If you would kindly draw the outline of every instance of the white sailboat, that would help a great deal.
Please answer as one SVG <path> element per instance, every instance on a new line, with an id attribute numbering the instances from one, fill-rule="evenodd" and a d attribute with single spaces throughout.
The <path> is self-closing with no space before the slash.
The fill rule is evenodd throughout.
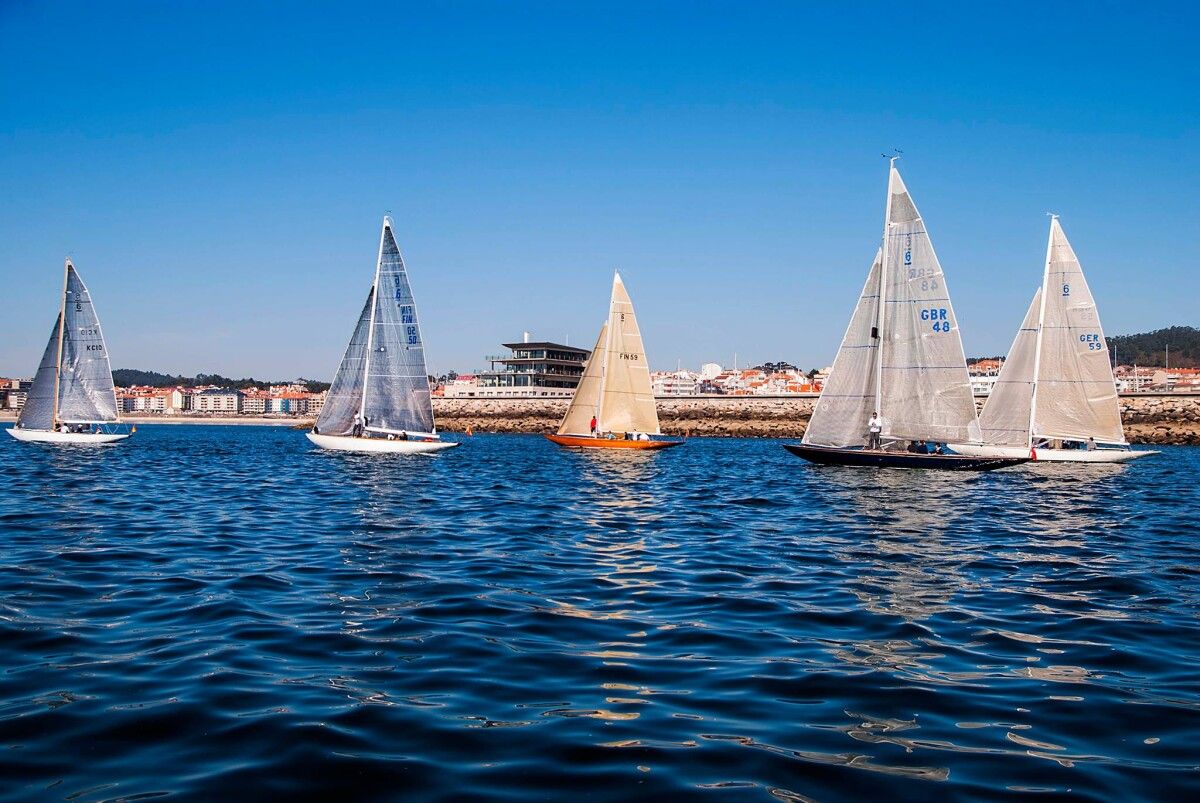
<path id="1" fill-rule="evenodd" d="M 917 451 L 915 445 L 979 440 L 978 423 L 961 339 L 945 278 L 923 221 L 892 159 L 890 167 L 883 239 L 834 362 L 800 445 L 785 445 L 788 450 L 812 462 L 839 465 L 966 470 L 989 470 L 1023 462 L 1028 456 L 1011 459 L 931 453 L 929 449 Z"/>
<path id="2" fill-rule="evenodd" d="M 651 437 L 661 434 L 645 350 L 631 300 L 619 273 L 614 273 L 608 316 L 601 330 L 582 377 L 557 433 L 544 436 L 563 446 L 585 448 L 662 449 L 683 444 L 681 440 L 657 440 Z"/>
<path id="3" fill-rule="evenodd" d="M 130 433 L 113 431 L 113 426 L 119 424 L 118 407 L 108 354 L 99 321 L 90 294 L 71 261 L 67 258 L 64 269 L 64 286 L 59 313 L 34 380 L 15 426 L 7 431 L 19 441 L 79 445 L 106 445 L 126 439 Z"/>
<path id="4" fill-rule="evenodd" d="M 1078 260 L 1056 216 L 1052 215 L 1042 284 L 1032 301 L 979 420 L 984 444 L 955 444 L 954 449 L 965 454 L 992 456 L 1028 456 L 1037 461 L 1103 463 L 1123 462 L 1157 453 L 1131 450 L 1125 439 L 1107 344 L 1093 297 Z M 1061 448 L 1068 443 L 1077 448 Z"/>
<path id="5" fill-rule="evenodd" d="M 319 447 L 333 450 L 376 453 L 433 453 L 459 445 L 445 440 L 436 432 L 422 339 L 406 268 L 395 239 L 391 218 L 384 216 L 375 276 L 355 329 L 314 427 L 306 436 Z"/>

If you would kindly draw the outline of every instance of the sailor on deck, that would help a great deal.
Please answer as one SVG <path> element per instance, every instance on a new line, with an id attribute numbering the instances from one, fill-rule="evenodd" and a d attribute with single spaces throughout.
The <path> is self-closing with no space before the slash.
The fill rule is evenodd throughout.
<path id="1" fill-rule="evenodd" d="M 879 449 L 881 444 L 882 420 L 876 410 L 872 415 L 868 422 L 868 438 L 867 449 Z"/>

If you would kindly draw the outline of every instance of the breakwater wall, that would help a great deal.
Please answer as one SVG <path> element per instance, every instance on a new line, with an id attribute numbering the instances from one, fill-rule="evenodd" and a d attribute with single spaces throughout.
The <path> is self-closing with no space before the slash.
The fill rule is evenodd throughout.
<path id="1" fill-rule="evenodd" d="M 817 397 L 761 397 L 726 396 L 659 398 L 657 402 L 663 432 L 677 435 L 799 438 L 803 435 Z M 434 398 L 434 408 L 440 430 L 515 433 L 542 433 L 556 430 L 567 408 L 567 399 L 524 399 Z M 1122 397 L 1120 401 L 1128 439 L 1134 443 L 1200 445 L 1200 395 L 1168 394 L 1139 394 Z"/>

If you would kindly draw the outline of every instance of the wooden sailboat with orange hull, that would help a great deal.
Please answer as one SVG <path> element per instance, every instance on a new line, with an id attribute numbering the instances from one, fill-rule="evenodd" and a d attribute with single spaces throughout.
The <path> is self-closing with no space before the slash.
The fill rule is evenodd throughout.
<path id="1" fill-rule="evenodd" d="M 661 435 L 645 351 L 631 300 L 618 272 L 614 277 L 609 313 L 570 405 L 557 433 L 544 436 L 553 442 L 571 448 L 659 450 L 683 444 L 682 440 L 658 439 Z"/>
<path id="2" fill-rule="evenodd" d="M 569 448 L 604 448 L 646 450 L 659 450 L 681 445 L 685 442 L 680 440 L 638 440 L 618 438 L 611 439 L 587 435 L 571 435 L 545 434 L 544 437 L 553 442 Z"/>

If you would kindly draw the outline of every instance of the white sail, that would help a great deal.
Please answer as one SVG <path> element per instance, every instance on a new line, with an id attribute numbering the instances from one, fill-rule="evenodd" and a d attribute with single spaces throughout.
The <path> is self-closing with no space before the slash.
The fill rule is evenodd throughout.
<path id="1" fill-rule="evenodd" d="M 804 444 L 837 447 L 861 446 L 866 436 L 867 423 L 875 404 L 875 363 L 878 340 L 872 336 L 878 313 L 880 267 L 881 253 L 877 253 L 834 361 L 831 372 L 823 388 L 803 437 Z"/>
<path id="2" fill-rule="evenodd" d="M 661 434 L 645 351 L 631 300 L 619 275 L 615 273 L 608 317 L 580 384 L 559 430 L 559 434 L 584 434 L 590 431 L 590 419 L 593 414 L 598 418 L 598 431 Z M 595 382 L 594 370 L 599 373 L 599 383 Z"/>
<path id="3" fill-rule="evenodd" d="M 403 259 L 396 243 L 390 218 L 384 219 L 366 375 L 363 410 L 370 429 L 382 432 L 406 432 L 433 433 L 434 425 L 430 388 L 416 308 Z"/>
<path id="4" fill-rule="evenodd" d="M 1051 221 L 1044 289 L 1045 306 L 1034 416 L 1035 436 L 1084 440 L 1090 437 L 1101 443 L 1124 444 L 1125 440 L 1108 348 L 1095 303 L 1078 260 L 1055 216 Z"/>
<path id="5" fill-rule="evenodd" d="M 60 322 L 61 313 L 56 319 L 48 343 L 17 421 L 17 428 L 41 430 L 52 430 L 55 425 L 55 396 L 57 385 Z"/>
<path id="6" fill-rule="evenodd" d="M 117 403 L 110 362 L 98 317 L 88 291 L 73 265 L 68 260 L 61 358 L 58 421 L 69 423 L 105 423 L 118 421 Z"/>
<path id="7" fill-rule="evenodd" d="M 1042 292 L 1040 288 L 1035 294 L 1014 340 L 980 417 L 980 427 L 983 441 L 990 444 L 1026 447 L 1030 445 L 1030 422 L 1036 362 L 1038 323 L 1041 306 Z"/>
<path id="8" fill-rule="evenodd" d="M 889 210 L 885 235 L 881 321 L 879 412 L 883 419 L 883 438 L 949 442 L 980 441 L 980 436 L 969 375 L 946 280 L 923 221 L 895 166 L 891 167 L 889 179 Z"/>
<path id="9" fill-rule="evenodd" d="M 557 434 L 589 434 L 592 416 L 598 417 L 605 351 L 608 335 L 608 324 L 607 319 L 601 329 L 594 348 L 591 353 L 580 381 L 575 390 L 570 404 Z"/>
<path id="10" fill-rule="evenodd" d="M 318 432 L 329 435 L 348 435 L 352 433 L 356 414 L 360 411 L 365 380 L 367 343 L 375 290 L 374 285 L 368 293 L 355 329 L 330 387 L 326 393 L 326 399 L 314 426 Z"/>

